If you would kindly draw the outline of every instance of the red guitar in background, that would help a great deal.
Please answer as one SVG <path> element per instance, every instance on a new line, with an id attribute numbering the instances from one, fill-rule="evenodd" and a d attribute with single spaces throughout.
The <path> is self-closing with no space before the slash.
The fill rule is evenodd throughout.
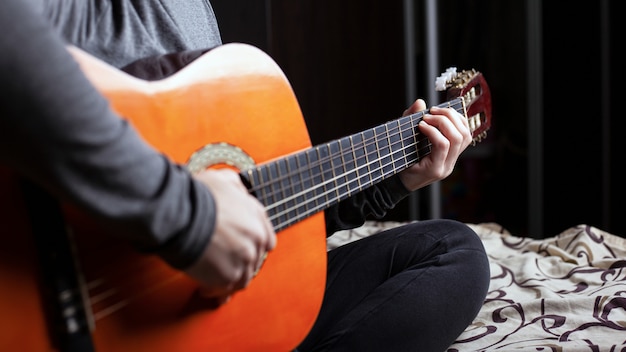
<path id="1" fill-rule="evenodd" d="M 247 288 L 235 294 L 229 302 L 218 307 L 208 307 L 196 295 L 196 284 L 155 257 L 137 253 L 124 242 L 98 228 L 81 210 L 64 203 L 60 206 L 67 247 L 37 242 L 32 234 L 38 229 L 49 230 L 45 224 L 31 221 L 20 177 L 7 168 L 0 168 L 0 218 L 3 236 L 0 251 L 0 351 L 54 351 L 57 343 L 74 339 L 93 347 L 94 351 L 187 351 L 291 351 L 303 340 L 316 318 L 324 294 L 326 267 L 326 237 L 322 210 L 414 164 L 430 152 L 429 141 L 415 131 L 425 111 L 401 118 L 353 135 L 313 147 L 297 101 L 289 83 L 275 62 L 260 50 L 244 44 L 228 44 L 211 50 L 174 75 L 163 80 L 150 82 L 132 77 L 76 49 L 71 49 L 87 76 L 109 100 L 115 110 L 130 121 L 148 142 L 177 162 L 187 165 L 193 171 L 223 165 L 236 168 L 251 191 L 265 206 L 279 237 L 277 248 L 268 255 L 262 268 Z M 476 142 L 483 138 L 491 122 L 491 99 L 488 87 L 481 73 L 473 71 L 449 71 L 438 80 L 441 89 L 447 90 L 449 101 L 440 105 L 454 108 L 468 119 Z M 55 263 L 67 263 L 61 277 L 55 276 L 55 265 L 46 264 L 36 253 L 38 246 Z M 46 283 L 58 285 L 51 289 Z"/>

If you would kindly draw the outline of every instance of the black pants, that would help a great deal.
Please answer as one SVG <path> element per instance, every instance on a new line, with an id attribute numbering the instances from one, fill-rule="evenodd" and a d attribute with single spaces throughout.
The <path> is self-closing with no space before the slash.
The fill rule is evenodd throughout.
<path id="1" fill-rule="evenodd" d="M 315 351 L 419 351 L 436 352 L 445 351 L 475 318 L 486 296 L 490 277 L 488 260 L 481 241 L 473 231 L 463 223 L 447 220 L 432 220 L 413 223 L 373 235 L 332 250 L 328 254 L 328 276 L 326 292 L 320 313 L 310 333 L 298 348 L 298 352 Z"/>

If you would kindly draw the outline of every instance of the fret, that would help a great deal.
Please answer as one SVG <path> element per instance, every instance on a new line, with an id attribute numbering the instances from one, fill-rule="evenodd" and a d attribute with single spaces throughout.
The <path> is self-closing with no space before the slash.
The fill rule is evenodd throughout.
<path id="1" fill-rule="evenodd" d="M 456 112 L 458 112 L 466 118 L 468 118 L 467 108 L 465 99 L 461 98 L 458 98 L 454 100 L 459 107 L 455 109 L 458 111 Z"/>
<path id="2" fill-rule="evenodd" d="M 328 149 L 325 144 L 314 149 L 317 151 L 317 158 L 319 166 L 319 182 L 316 183 L 322 191 L 320 201 L 322 201 L 322 204 L 330 204 L 330 199 L 328 196 L 333 189 L 329 190 L 328 180 L 332 178 L 332 167 L 328 153 Z"/>
<path id="3" fill-rule="evenodd" d="M 271 194 L 269 194 L 269 188 L 264 181 L 264 177 L 263 173 L 267 166 L 262 166 L 257 168 L 256 176 L 258 185 L 257 190 L 257 198 L 265 205 L 271 205 L 272 203 L 270 200 Z"/>
<path id="4" fill-rule="evenodd" d="M 275 213 L 274 215 L 279 215 L 275 219 L 278 225 L 284 221 L 284 216 L 286 205 L 281 201 L 285 199 L 284 191 L 281 186 L 279 177 L 280 175 L 280 171 L 277 163 L 271 163 L 267 165 L 268 177 L 268 183 L 270 186 Z"/>
<path id="5" fill-rule="evenodd" d="M 386 124 L 387 134 L 387 142 L 389 146 L 390 150 L 390 166 L 389 164 L 390 172 L 386 175 L 392 174 L 396 170 L 400 169 L 402 165 L 402 155 L 401 144 L 400 137 L 401 139 L 399 121 L 395 120 Z"/>
<path id="6" fill-rule="evenodd" d="M 365 132 L 361 132 L 352 136 L 354 155 L 357 167 L 357 181 L 359 185 L 359 189 L 361 190 L 367 187 L 371 182 L 371 177 L 367 160 L 365 146 L 366 143 Z"/>
<path id="7" fill-rule="evenodd" d="M 400 134 L 400 141 L 402 152 L 402 156 L 403 164 L 407 166 L 415 163 L 415 149 L 414 137 L 417 131 L 415 129 L 414 124 L 413 124 L 415 119 L 418 122 L 421 121 L 421 115 L 416 119 L 411 116 L 404 117 L 399 120 L 400 127 L 402 126 Z"/>
<path id="8" fill-rule="evenodd" d="M 420 133 L 416 135 L 418 139 L 416 153 L 418 162 L 420 160 L 424 157 L 431 153 L 431 146 L 430 142 L 427 137 L 426 137 Z"/>
<path id="9" fill-rule="evenodd" d="M 332 204 L 338 197 L 336 181 L 335 172 L 333 164 L 333 154 L 331 149 L 331 145 L 335 142 L 332 142 L 319 146 L 319 152 L 323 160 L 322 164 L 323 174 L 323 181 L 325 185 L 325 196 L 326 204 Z"/>
<path id="10" fill-rule="evenodd" d="M 438 107 L 447 108 L 452 108 L 462 115 L 467 118 L 465 103 L 464 99 L 460 97 L 450 101 L 448 101 L 438 105 Z"/>
<path id="11" fill-rule="evenodd" d="M 348 142 L 351 147 L 352 155 L 354 166 L 354 168 L 351 174 L 354 175 L 352 183 L 356 182 L 356 186 L 355 190 L 362 190 L 363 188 L 360 181 L 359 174 L 359 170 L 360 166 L 358 157 L 357 156 L 357 149 L 362 150 L 359 144 L 358 148 L 355 140 L 359 140 L 359 135 L 351 135 Z"/>
<path id="12" fill-rule="evenodd" d="M 314 187 L 314 196 L 316 208 L 320 208 L 320 205 L 325 204 L 324 200 L 326 192 L 326 186 L 323 181 L 323 171 L 322 167 L 318 148 L 314 148 L 307 151 L 307 156 L 309 160 L 311 167 L 312 178 L 312 183 Z"/>
<path id="13" fill-rule="evenodd" d="M 290 158 L 286 158 L 277 161 L 279 174 L 277 180 L 280 185 L 282 200 L 285 210 L 284 216 L 288 219 L 296 218 L 297 214 L 296 207 L 297 204 L 295 194 L 298 194 L 294 191 L 299 184 L 293 177 L 297 178 L 297 175 L 292 175 L 290 171 Z"/>
<path id="14" fill-rule="evenodd" d="M 246 175 L 247 174 L 245 178 L 251 189 L 254 190 L 254 195 L 255 193 L 256 198 L 260 200 L 264 198 L 265 196 L 262 189 L 257 189 L 260 184 L 258 169 L 256 168 L 252 168 L 245 171 Z"/>
<path id="15" fill-rule="evenodd" d="M 272 191 L 272 185 L 269 183 L 270 177 L 268 170 L 268 165 L 263 165 L 259 167 L 258 166 L 256 176 L 258 186 L 257 193 L 257 199 L 268 208 L 268 214 L 270 217 L 276 213 L 275 207 L 268 207 L 275 203 L 274 194 Z"/>
<path id="16" fill-rule="evenodd" d="M 381 174 L 378 151 L 375 133 L 376 132 L 372 129 L 363 132 L 365 144 L 365 157 L 368 173 L 368 182 L 362 182 L 369 186 L 376 181 L 380 179 Z"/>
<path id="17" fill-rule="evenodd" d="M 393 170 L 393 166 L 391 145 L 389 137 L 389 133 L 388 124 L 384 124 L 375 128 L 376 136 L 377 151 L 379 164 L 380 174 L 381 175 L 379 180 L 387 177 Z"/>
<path id="18" fill-rule="evenodd" d="M 341 171 L 339 179 L 337 181 L 339 185 L 339 189 L 338 190 L 340 195 L 339 199 L 342 199 L 350 195 L 350 190 L 348 186 L 349 180 L 348 175 L 348 171 L 346 166 L 346 162 L 342 146 L 342 140 L 340 140 L 337 145 L 338 145 L 338 155 L 340 160 L 341 167 Z"/>
<path id="19" fill-rule="evenodd" d="M 346 198 L 352 195 L 354 191 L 359 189 L 359 185 L 358 181 L 355 177 L 357 165 L 355 158 L 354 150 L 351 137 L 342 138 L 339 142 L 339 145 L 342 162 L 344 166 L 344 175 L 343 179 L 345 182 L 345 186 L 346 190 L 342 196 L 342 198 Z"/>
<path id="20" fill-rule="evenodd" d="M 310 167 L 306 153 L 299 153 L 294 156 L 295 167 L 299 182 L 299 186 L 297 194 L 296 202 L 304 208 L 303 213 L 308 213 L 311 208 L 310 207 L 311 201 L 313 197 L 309 196 L 312 192 L 313 185 L 311 176 Z"/>
<path id="21" fill-rule="evenodd" d="M 331 157 L 332 177 L 332 188 L 334 189 L 335 195 L 333 196 L 335 200 L 345 198 L 344 194 L 347 194 L 347 190 L 345 174 L 345 167 L 341 150 L 340 142 L 337 140 L 327 144 L 328 150 Z"/>
<path id="22" fill-rule="evenodd" d="M 322 204 L 328 204 L 329 202 L 328 196 L 329 192 L 328 189 L 328 185 L 326 181 L 329 177 L 328 173 L 331 168 L 330 165 L 330 160 L 328 156 L 327 150 L 324 145 L 316 147 L 320 168 L 321 174 L 320 172 L 321 182 L 319 185 L 321 185 L 323 190 Z"/>
<path id="23" fill-rule="evenodd" d="M 413 142 L 416 146 L 415 150 L 415 154 L 416 162 L 419 162 L 423 156 L 427 155 L 430 151 L 429 140 L 423 135 L 419 131 L 418 124 L 421 120 L 415 119 L 411 121 L 412 129 L 414 131 Z"/>
<path id="24" fill-rule="evenodd" d="M 309 149 L 304 152 L 299 154 L 299 164 L 303 165 L 302 168 L 302 176 L 304 180 L 303 185 L 304 189 L 308 190 L 305 196 L 307 204 L 313 203 L 315 208 L 318 204 L 316 193 L 317 190 L 314 173 L 315 175 L 316 162 L 309 156 L 313 153 L 313 149 Z"/>
<path id="25" fill-rule="evenodd" d="M 368 152 L 367 147 L 368 141 L 371 139 L 372 133 L 371 129 L 366 131 L 360 133 L 360 135 L 362 148 L 357 149 L 359 156 L 359 169 L 360 177 L 359 175 L 360 182 L 365 188 L 371 184 L 371 172 L 369 163 L 368 158 Z"/>
<path id="26" fill-rule="evenodd" d="M 399 169 L 398 163 L 401 163 L 402 157 L 398 158 L 398 154 L 402 155 L 402 151 L 398 149 L 400 145 L 400 126 L 398 125 L 398 121 L 394 121 L 386 123 L 387 129 L 387 142 L 390 151 L 389 156 L 390 162 L 388 167 L 389 169 L 387 176 L 391 175 L 394 171 Z"/>

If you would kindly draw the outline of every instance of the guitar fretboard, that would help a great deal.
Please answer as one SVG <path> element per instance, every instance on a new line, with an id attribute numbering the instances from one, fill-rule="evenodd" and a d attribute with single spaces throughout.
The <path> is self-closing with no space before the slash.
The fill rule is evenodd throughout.
<path id="1" fill-rule="evenodd" d="M 430 110 L 424 110 L 349 136 L 316 146 L 289 156 L 242 171 L 241 176 L 249 183 L 250 190 L 265 207 L 276 231 L 283 229 L 385 179 L 413 165 L 431 152 L 431 142 L 417 130 L 417 125 Z M 453 108 L 467 118 L 463 98 L 457 98 L 438 106 Z"/>

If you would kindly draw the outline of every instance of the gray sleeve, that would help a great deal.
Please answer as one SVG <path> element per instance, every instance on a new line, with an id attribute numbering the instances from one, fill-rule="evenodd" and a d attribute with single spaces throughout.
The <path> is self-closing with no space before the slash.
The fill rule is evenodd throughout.
<path id="1" fill-rule="evenodd" d="M 215 206 L 209 190 L 193 179 L 184 168 L 171 162 L 144 142 L 131 126 L 112 111 L 107 102 L 88 81 L 66 49 L 64 44 L 38 12 L 21 0 L 1 0 L 0 5 L 0 22 L 5 25 L 0 37 L 0 76 L 4 78 L 0 90 L 0 162 L 37 182 L 54 195 L 77 204 L 110 226 L 111 231 L 124 237 L 142 250 L 159 254 L 175 268 L 185 268 L 196 260 L 208 242 L 213 231 L 215 216 Z"/>
<path id="2" fill-rule="evenodd" d="M 325 215 L 327 236 L 332 235 L 335 231 L 354 228 L 363 225 L 366 220 L 369 216 L 379 219 L 385 216 L 389 210 L 393 209 L 400 201 L 411 193 L 403 184 L 398 175 L 395 175 L 358 193 L 351 197 L 329 208 L 325 211 Z"/>
<path id="3" fill-rule="evenodd" d="M 65 40 L 116 67 L 122 67 L 137 59 L 169 53 L 212 48 L 221 44 L 221 38 L 216 18 L 208 0 L 117 0 L 99 1 L 77 0 L 46 0 L 41 10 L 45 17 L 49 18 Z"/>

